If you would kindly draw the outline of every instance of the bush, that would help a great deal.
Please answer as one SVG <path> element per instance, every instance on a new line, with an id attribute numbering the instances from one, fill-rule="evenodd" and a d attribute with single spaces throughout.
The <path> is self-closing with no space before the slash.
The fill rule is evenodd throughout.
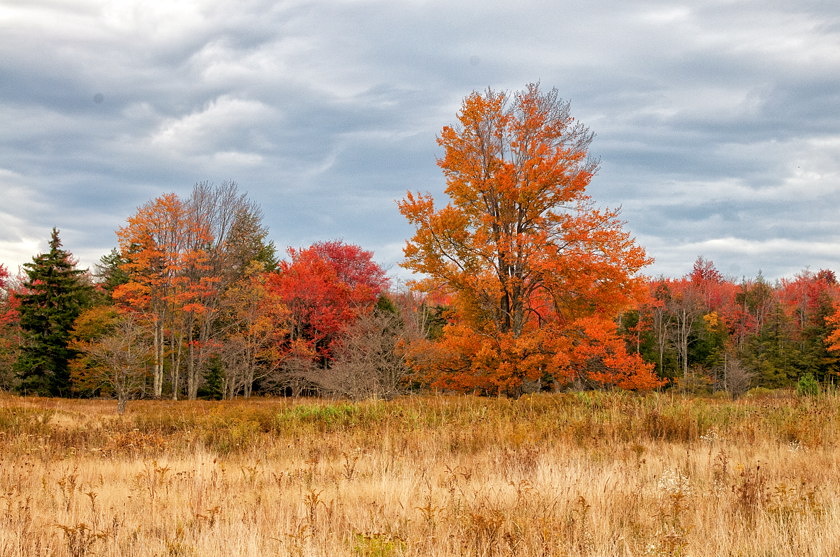
<path id="1" fill-rule="evenodd" d="M 754 387 L 748 390 L 745 397 L 754 399 L 755 398 L 773 398 L 779 396 L 779 393 L 784 392 L 758 386 L 760 387 Z"/>
<path id="2" fill-rule="evenodd" d="M 814 396 L 819 394 L 820 390 L 820 384 L 811 373 L 807 373 L 800 378 L 796 387 L 796 393 L 801 396 Z"/>

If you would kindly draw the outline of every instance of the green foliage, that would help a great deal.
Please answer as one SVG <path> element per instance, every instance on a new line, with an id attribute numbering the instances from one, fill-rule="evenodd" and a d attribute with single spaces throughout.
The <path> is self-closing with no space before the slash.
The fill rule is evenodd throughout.
<path id="1" fill-rule="evenodd" d="M 200 398 L 214 400 L 221 400 L 224 396 L 224 369 L 221 359 L 217 356 L 212 356 L 208 364 L 207 369 L 204 375 L 204 383 L 197 393 Z"/>
<path id="2" fill-rule="evenodd" d="M 810 372 L 800 378 L 796 386 L 796 393 L 801 396 L 815 396 L 819 394 L 821 389 L 819 383 Z"/>
<path id="3" fill-rule="evenodd" d="M 426 325 L 425 332 L 429 340 L 440 340 L 443 335 L 443 329 L 449 320 L 449 316 L 453 310 L 450 307 L 441 305 L 428 305 L 424 303 L 421 307 L 423 315 L 423 320 Z"/>
<path id="4" fill-rule="evenodd" d="M 772 311 L 768 316 L 765 324 L 757 334 L 751 338 L 744 353 L 746 360 L 752 368 L 756 370 L 758 386 L 770 388 L 779 388 L 791 386 L 795 378 L 808 371 L 801 368 L 803 360 L 799 343 L 794 342 L 793 324 L 789 316 L 785 314 L 780 304 L 776 303 Z"/>
<path id="5" fill-rule="evenodd" d="M 366 534 L 358 533 L 354 535 L 354 541 L 353 548 L 354 554 L 363 557 L 389 557 L 402 555 L 407 545 L 403 540 L 388 534 L 374 533 Z"/>
<path id="6" fill-rule="evenodd" d="M 326 429 L 331 429 L 350 426 L 354 424 L 360 412 L 359 406 L 348 403 L 342 403 L 331 405 L 312 405 L 306 404 L 295 406 L 290 410 L 280 414 L 278 417 L 278 421 L 282 422 L 286 421 L 316 424 Z"/>
<path id="7" fill-rule="evenodd" d="M 102 287 L 109 296 L 110 296 L 117 287 L 130 281 L 130 277 L 121 267 L 126 261 L 115 247 L 110 252 L 100 258 L 100 262 L 96 266 L 96 271 L 95 276 L 97 280 L 97 284 Z"/>
<path id="8" fill-rule="evenodd" d="M 714 325 L 709 322 L 709 314 L 699 317 L 694 327 L 696 332 L 692 336 L 689 346 L 689 359 L 690 365 L 695 365 L 700 366 L 706 369 L 712 369 L 721 365 L 723 360 L 723 355 L 725 350 L 726 334 L 725 328 L 719 325 Z"/>
<path id="9" fill-rule="evenodd" d="M 389 408 L 383 401 L 359 403 L 309 404 L 295 405 L 278 413 L 276 417 L 276 425 L 286 431 L 300 429 L 321 432 L 327 432 L 342 431 L 359 427 L 366 427 L 383 422 L 389 413 Z"/>
<path id="10" fill-rule="evenodd" d="M 375 311 L 389 314 L 398 315 L 399 311 L 397 307 L 391 299 L 391 298 L 385 295 L 380 295 L 376 303 L 375 307 Z"/>
<path id="11" fill-rule="evenodd" d="M 639 309 L 630 309 L 621 315 L 618 324 L 618 331 L 621 336 L 626 339 L 628 352 L 634 352 L 639 354 L 643 360 L 654 364 L 657 377 L 671 379 L 675 378 L 679 367 L 676 351 L 671 347 L 662 354 L 661 362 L 654 334 L 650 328 L 645 326 Z"/>
<path id="12" fill-rule="evenodd" d="M 769 398 L 773 398 L 778 391 L 773 390 L 765 387 L 756 387 L 749 389 L 745 395 L 746 398 L 756 399 Z"/>
<path id="13" fill-rule="evenodd" d="M 83 271 L 76 269 L 74 260 L 68 251 L 62 249 L 58 229 L 53 229 L 48 252 L 34 257 L 33 261 L 24 265 L 27 280 L 24 284 L 24 293 L 19 295 L 20 326 L 23 336 L 20 356 L 15 366 L 20 382 L 18 388 L 21 393 L 48 396 L 67 396 L 70 392 L 70 379 L 69 362 L 76 353 L 69 347 L 70 335 L 75 318 L 92 302 L 92 288 L 85 280 Z"/>

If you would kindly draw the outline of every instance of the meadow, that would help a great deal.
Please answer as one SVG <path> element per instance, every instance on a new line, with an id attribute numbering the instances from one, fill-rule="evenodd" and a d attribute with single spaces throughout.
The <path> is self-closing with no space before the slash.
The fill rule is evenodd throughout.
<path id="1" fill-rule="evenodd" d="M 0 555 L 5 556 L 452 556 L 460 555 L 573 556 L 840 556 L 840 397 L 833 394 L 805 397 L 786 392 L 756 394 L 736 401 L 665 394 L 586 392 L 533 395 L 515 399 L 456 396 L 423 396 L 357 403 L 307 399 L 258 399 L 218 402 L 132 401 L 124 415 L 117 415 L 114 401 L 0 397 Z"/>

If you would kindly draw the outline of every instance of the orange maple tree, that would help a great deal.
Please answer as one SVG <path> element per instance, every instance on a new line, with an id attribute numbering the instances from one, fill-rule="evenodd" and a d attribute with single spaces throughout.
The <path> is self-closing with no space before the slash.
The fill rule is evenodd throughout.
<path id="1" fill-rule="evenodd" d="M 207 254 L 200 248 L 211 240 L 206 224 L 198 221 L 188 205 L 174 194 L 166 194 L 140 207 L 135 215 L 128 218 L 127 225 L 117 230 L 123 264 L 120 268 L 128 274 L 129 280 L 115 289 L 113 296 L 123 308 L 143 314 L 152 325 L 154 365 L 153 376 L 153 393 L 157 398 L 162 394 L 165 360 L 169 358 L 169 370 L 173 387 L 173 396 L 177 396 L 177 388 L 183 351 L 191 338 L 193 317 L 205 310 L 200 301 L 208 287 L 208 281 L 200 279 L 200 270 L 207 266 Z"/>
<path id="2" fill-rule="evenodd" d="M 168 370 L 171 395 L 176 399 L 183 391 L 190 400 L 196 398 L 205 373 L 212 359 L 219 356 L 227 333 L 235 329 L 225 320 L 236 317 L 230 306 L 233 298 L 225 298 L 227 290 L 242 283 L 247 274 L 272 267 L 274 263 L 273 244 L 264 240 L 267 232 L 261 224 L 261 212 L 232 181 L 216 186 L 206 183 L 196 184 L 189 198 L 183 199 L 174 194 L 166 194 L 143 205 L 117 232 L 120 246 L 119 269 L 127 280 L 114 289 L 113 296 L 121 308 L 142 315 L 152 326 L 154 363 L 153 396 L 161 397 L 164 385 L 164 372 Z M 250 303 L 250 298 L 244 296 L 240 301 Z M 246 394 L 251 390 L 243 387 Z"/>
<path id="3" fill-rule="evenodd" d="M 614 386 L 625 389 L 634 389 L 639 390 L 655 388 L 663 384 L 653 373 L 654 365 L 644 361 L 637 352 L 628 353 L 623 340 L 616 334 L 616 322 L 597 317 L 584 317 L 577 320 L 568 334 L 572 349 L 568 351 L 567 369 L 577 371 L 576 380 L 597 386 Z"/>
<path id="4" fill-rule="evenodd" d="M 585 334 L 570 342 L 578 318 L 601 319 L 598 339 L 615 332 L 606 324 L 638 298 L 644 284 L 636 274 L 650 259 L 622 227 L 617 211 L 597 209 L 585 191 L 598 166 L 587 154 L 593 133 L 570 117 L 569 103 L 559 98 L 556 90 L 544 93 L 534 84 L 514 94 L 489 90 L 467 96 L 458 115 L 459 125 L 444 127 L 438 141 L 445 151 L 438 163 L 445 175 L 449 204 L 438 210 L 431 195 L 408 193 L 398 208 L 417 230 L 404 249 L 404 267 L 426 276 L 412 284 L 422 291 L 445 291 L 451 294 L 455 311 L 440 343 L 418 343 L 406 350 L 410 361 L 433 385 L 461 390 L 518 393 L 526 381 L 567 382 L 577 374 L 575 352 L 584 351 Z M 646 388 L 655 383 L 649 366 L 640 365 L 624 373 L 621 386 Z M 621 353 L 620 342 L 593 343 Z"/>

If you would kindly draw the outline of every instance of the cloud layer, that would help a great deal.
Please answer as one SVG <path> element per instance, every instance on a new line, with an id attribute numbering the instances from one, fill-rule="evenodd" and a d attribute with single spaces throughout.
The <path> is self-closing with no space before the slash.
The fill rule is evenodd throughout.
<path id="1" fill-rule="evenodd" d="M 154 6 L 138 2 L 36 0 L 24 3 L 0 3 L 0 193 L 0 261 L 13 270 L 45 248 L 51 226 L 60 227 L 65 245 L 89 267 L 117 243 L 113 232 L 143 203 L 169 191 L 187 195 L 195 182 L 234 180 L 262 207 L 277 246 L 303 246 L 319 240 L 340 238 L 374 251 L 378 261 L 396 273 L 402 245 L 411 232 L 394 205 L 407 189 L 442 193 L 435 138 L 441 127 L 453 121 L 462 98 L 476 88 L 517 89 L 536 80 L 572 101 L 573 114 L 597 133 L 592 149 L 603 163 L 590 191 L 599 205 L 620 206 L 628 227 L 656 260 L 648 274 L 683 275 L 701 254 L 730 276 L 787 277 L 807 267 L 840 269 L 840 156 L 840 6 L 826 1 L 770 6 L 765 2 L 609 2 L 523 2 L 495 7 L 483 2 L 387 1 L 171 2 Z"/>

